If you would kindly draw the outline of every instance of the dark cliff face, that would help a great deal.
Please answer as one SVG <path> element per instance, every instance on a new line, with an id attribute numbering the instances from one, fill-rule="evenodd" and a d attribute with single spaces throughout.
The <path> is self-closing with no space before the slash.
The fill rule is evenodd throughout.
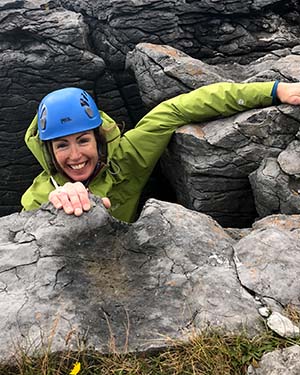
<path id="1" fill-rule="evenodd" d="M 39 171 L 39 167 L 24 145 L 23 139 L 26 129 L 34 114 L 41 98 L 51 90 L 67 86 L 80 86 L 94 94 L 100 106 L 119 122 L 125 120 L 129 127 L 135 123 L 145 112 L 133 74 L 125 69 L 126 54 L 140 42 L 146 42 L 170 45 L 211 64 L 225 64 L 233 61 L 245 64 L 271 51 L 294 47 L 298 42 L 300 32 L 299 19 L 299 5 L 297 1 L 285 1 L 258 0 L 239 2 L 225 1 L 219 2 L 207 1 L 107 0 L 100 1 L 68 0 L 39 1 L 3 0 L 0 5 L 0 57 L 1 61 L 0 78 L 0 139 L 1 161 L 0 178 L 2 182 L 0 190 L 0 215 L 5 215 L 20 209 L 19 203 L 21 195 Z"/>

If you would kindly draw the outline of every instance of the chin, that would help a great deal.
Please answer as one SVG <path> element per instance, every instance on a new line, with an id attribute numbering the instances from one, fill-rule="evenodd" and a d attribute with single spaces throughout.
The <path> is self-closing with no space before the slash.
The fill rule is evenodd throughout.
<path id="1" fill-rule="evenodd" d="M 90 176 L 92 174 L 88 174 L 86 173 L 82 175 L 75 175 L 71 173 L 69 174 L 67 174 L 70 179 L 75 182 L 79 182 L 87 180 Z"/>

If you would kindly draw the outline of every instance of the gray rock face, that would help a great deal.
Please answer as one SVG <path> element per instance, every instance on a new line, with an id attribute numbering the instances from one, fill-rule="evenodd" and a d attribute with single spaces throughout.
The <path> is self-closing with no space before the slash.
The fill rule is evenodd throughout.
<path id="1" fill-rule="evenodd" d="M 249 375 L 298 375 L 300 372 L 300 348 L 297 344 L 288 348 L 280 350 L 265 354 L 259 364 L 259 368 L 255 368 L 251 365 L 247 373 Z"/>
<path id="2" fill-rule="evenodd" d="M 134 50 L 128 53 L 126 60 L 127 67 L 133 70 L 137 81 L 142 99 L 148 109 L 150 109 L 162 101 L 207 84 L 224 81 L 222 69 L 215 67 L 193 58 L 177 49 L 164 45 L 156 45 L 148 43 L 141 43 L 136 46 Z"/>
<path id="3" fill-rule="evenodd" d="M 280 153 L 277 158 L 269 158 L 263 160 L 259 168 L 249 175 L 249 179 L 251 184 L 255 199 L 255 203 L 258 214 L 262 217 L 275 213 L 280 213 L 292 214 L 300 212 L 300 199 L 299 194 L 300 190 L 299 171 L 299 153 L 300 149 L 298 139 L 290 143 L 285 150 Z"/>
<path id="4" fill-rule="evenodd" d="M 162 160 L 163 169 L 174 187 L 178 202 L 191 209 L 207 213 L 216 219 L 224 226 L 231 226 L 246 227 L 250 225 L 256 215 L 255 206 L 252 199 L 252 193 L 248 178 L 249 174 L 258 168 L 262 160 L 266 157 L 275 157 L 293 140 L 298 130 L 299 125 L 298 121 L 292 120 L 287 114 L 293 112 L 295 116 L 299 111 L 298 107 L 290 108 L 286 112 L 274 107 L 264 109 L 254 110 L 226 119 L 217 120 L 206 124 L 185 126 L 177 130 L 175 136 Z M 268 201 L 274 206 L 273 195 Z M 276 213 L 285 211 L 277 210 Z M 175 172 L 181 170 L 180 174 Z"/>
<path id="5" fill-rule="evenodd" d="M 275 311 L 268 317 L 267 322 L 268 327 L 282 337 L 293 338 L 299 337 L 299 333 L 300 333 L 299 327 L 294 324 L 293 323 L 290 319 Z"/>
<path id="6" fill-rule="evenodd" d="M 231 331 L 247 329 L 249 333 L 258 333 L 263 327 L 258 309 L 269 306 L 268 297 L 278 301 L 277 311 L 281 311 L 284 305 L 297 302 L 299 297 L 298 268 L 295 258 L 299 243 L 299 217 L 272 217 L 256 224 L 254 230 L 240 240 L 234 239 L 211 218 L 203 214 L 188 210 L 179 205 L 153 200 L 149 200 L 140 218 L 135 224 L 126 224 L 113 219 L 101 205 L 99 199 L 95 199 L 93 209 L 79 218 L 56 211 L 48 205 L 37 211 L 11 215 L 1 219 L 0 244 L 0 298 L 1 360 L 8 360 L 18 345 L 27 350 L 51 343 L 51 352 L 78 348 L 78 342 L 102 352 L 107 352 L 113 349 L 143 351 L 152 348 L 162 348 L 173 339 L 187 339 L 190 334 L 207 327 L 222 327 Z"/>
<path id="7" fill-rule="evenodd" d="M 299 179 L 294 176 L 289 176 L 282 171 L 278 163 L 276 158 L 270 158 L 263 160 L 259 168 L 249 175 L 250 180 L 255 200 L 255 206 L 260 217 L 262 217 L 277 213 L 294 214 L 299 212 L 300 208 L 300 202 L 298 190 L 300 187 Z"/>
<path id="8" fill-rule="evenodd" d="M 279 154 L 278 159 L 277 159 L 280 167 L 285 174 L 292 175 L 300 176 L 300 142 L 295 140 L 295 141 L 291 142 L 286 149 Z"/>
<path id="9" fill-rule="evenodd" d="M 298 262 L 299 244 L 299 215 L 290 216 L 280 215 L 276 216 L 270 216 L 254 224 L 252 232 L 247 236 L 242 239 L 234 246 L 237 270 L 241 283 L 247 288 L 263 298 L 268 297 L 278 302 L 283 306 L 290 304 L 299 305 L 299 266 Z"/>
<path id="10" fill-rule="evenodd" d="M 233 257 L 234 247 L 240 261 L 243 262 L 242 247 L 208 216 L 188 210 L 178 205 L 153 200 L 149 201 L 140 219 L 131 226 L 112 219 L 96 198 L 94 208 L 88 213 L 79 218 L 66 215 L 47 206 L 37 211 L 11 215 L 1 219 L 0 246 L 0 298 L 1 360 L 7 360 L 13 351 L 14 345 L 23 347 L 30 346 L 48 345 L 51 338 L 51 351 L 66 350 L 69 346 L 76 350 L 76 343 L 84 337 L 87 345 L 103 352 L 109 351 L 113 345 L 120 350 L 144 350 L 163 347 L 170 338 L 187 338 L 191 332 L 209 326 L 225 327 L 231 331 L 247 327 L 250 333 L 261 329 L 257 300 L 239 283 Z M 295 298 L 299 290 L 296 280 L 293 284 L 289 283 L 290 293 L 283 295 L 278 283 L 274 283 L 274 289 L 279 288 L 273 296 L 284 301 Z M 244 271 L 239 269 L 239 276 L 242 280 Z M 290 234 L 282 233 L 283 240 Z M 259 286 L 253 286 L 253 290 L 259 291 Z M 247 243 L 247 237 L 242 240 L 242 244 Z M 257 255 L 252 253 L 252 260 Z"/>

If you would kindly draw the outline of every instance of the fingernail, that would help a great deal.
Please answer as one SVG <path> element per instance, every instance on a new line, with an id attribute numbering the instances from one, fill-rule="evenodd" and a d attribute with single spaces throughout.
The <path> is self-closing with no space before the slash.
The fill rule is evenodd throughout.
<path id="1" fill-rule="evenodd" d="M 82 209 L 80 208 L 76 208 L 74 212 L 75 216 L 80 216 L 82 213 Z"/>
<path id="2" fill-rule="evenodd" d="M 88 211 L 90 209 L 90 205 L 91 204 L 87 203 L 83 205 L 83 209 L 86 211 Z"/>
<path id="3" fill-rule="evenodd" d="M 67 214 L 72 214 L 74 212 L 72 208 L 70 207 L 68 207 L 64 209 Z"/>

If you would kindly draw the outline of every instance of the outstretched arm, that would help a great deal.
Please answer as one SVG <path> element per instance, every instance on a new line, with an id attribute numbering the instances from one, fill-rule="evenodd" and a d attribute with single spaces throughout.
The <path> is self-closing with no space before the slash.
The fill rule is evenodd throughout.
<path id="1" fill-rule="evenodd" d="M 292 83 L 279 82 L 277 89 L 277 98 L 282 102 L 280 103 L 295 105 L 300 105 L 300 82 Z"/>

